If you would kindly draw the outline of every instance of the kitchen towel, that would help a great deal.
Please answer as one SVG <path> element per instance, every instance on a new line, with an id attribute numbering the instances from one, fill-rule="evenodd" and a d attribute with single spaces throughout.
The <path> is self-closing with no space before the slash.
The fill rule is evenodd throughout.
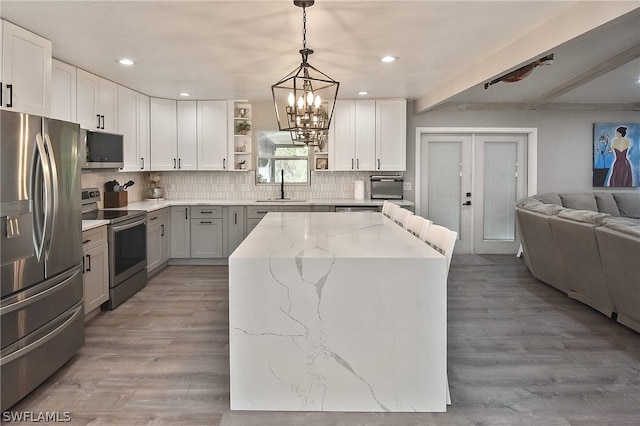
<path id="1" fill-rule="evenodd" d="M 365 191 L 364 190 L 364 181 L 358 180 L 357 179 L 354 183 L 354 199 L 357 200 L 364 200 Z"/>

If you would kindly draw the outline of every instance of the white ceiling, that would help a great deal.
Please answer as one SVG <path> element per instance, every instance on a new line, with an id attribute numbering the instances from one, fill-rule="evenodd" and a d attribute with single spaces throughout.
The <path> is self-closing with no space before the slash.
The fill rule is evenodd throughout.
<path id="1" fill-rule="evenodd" d="M 307 9 L 307 46 L 315 50 L 309 62 L 341 83 L 339 97 L 354 98 L 364 89 L 374 98 L 400 97 L 423 100 L 424 110 L 443 103 L 525 103 L 549 93 L 545 102 L 640 104 L 640 1 L 431 1 L 361 1 L 317 0 L 315 5 Z M 299 50 L 302 46 L 302 11 L 291 0 L 177 1 L 1 1 L 1 17 L 53 41 L 53 57 L 152 96 L 177 99 L 182 91 L 192 92 L 192 99 L 236 99 L 265 100 L 271 98 L 270 86 L 300 64 Z M 481 84 L 547 54 L 555 53 L 554 65 L 536 68 L 531 76 L 519 83 L 499 83 L 485 90 Z M 601 76 L 593 71 L 627 49 L 633 50 L 615 69 Z M 561 94 L 557 90 L 588 70 L 590 74 Z M 128 68 L 116 63 L 122 56 L 133 59 L 137 65 Z M 399 56 L 397 63 L 385 64 L 378 60 L 385 55 Z M 585 25 L 596 29 L 576 38 Z M 549 24 L 555 22 L 561 23 L 549 32 Z M 600 23 L 621 16 L 604 25 Z M 574 20 L 589 24 L 572 24 Z"/>

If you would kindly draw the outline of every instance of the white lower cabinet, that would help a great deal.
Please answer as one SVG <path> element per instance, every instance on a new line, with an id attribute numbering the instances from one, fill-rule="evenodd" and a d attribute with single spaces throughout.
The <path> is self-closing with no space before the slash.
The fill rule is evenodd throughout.
<path id="1" fill-rule="evenodd" d="M 147 213 L 147 274 L 161 266 L 169 260 L 170 256 L 170 209 L 167 208 Z"/>
<path id="2" fill-rule="evenodd" d="M 108 300 L 109 296 L 109 272 L 107 230 L 106 225 L 101 227 L 89 230 L 83 232 L 83 273 L 84 295 L 84 308 L 85 316 L 95 310 L 100 308 L 101 304 Z"/>
<path id="3" fill-rule="evenodd" d="M 191 258 L 220 258 L 224 257 L 223 246 L 223 215 L 221 206 L 191 206 L 190 236 L 190 244 Z"/>

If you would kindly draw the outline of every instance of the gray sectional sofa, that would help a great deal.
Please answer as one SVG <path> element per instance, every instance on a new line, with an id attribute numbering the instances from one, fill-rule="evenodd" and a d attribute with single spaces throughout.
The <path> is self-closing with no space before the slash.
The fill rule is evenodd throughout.
<path id="1" fill-rule="evenodd" d="M 519 200 L 515 207 L 525 261 L 533 276 L 608 316 L 615 316 L 619 322 L 640 333 L 640 192 L 613 193 L 609 192 L 593 192 L 589 193 L 553 193 L 541 194 Z"/>

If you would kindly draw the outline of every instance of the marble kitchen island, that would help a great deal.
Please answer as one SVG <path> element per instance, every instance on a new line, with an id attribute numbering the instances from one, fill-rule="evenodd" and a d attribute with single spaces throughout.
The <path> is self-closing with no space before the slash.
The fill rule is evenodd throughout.
<path id="1" fill-rule="evenodd" d="M 268 213 L 265 217 L 229 258 L 230 376 L 231 410 L 446 412 L 446 269 L 444 256 L 381 214 L 352 212 L 348 213 Z"/>

